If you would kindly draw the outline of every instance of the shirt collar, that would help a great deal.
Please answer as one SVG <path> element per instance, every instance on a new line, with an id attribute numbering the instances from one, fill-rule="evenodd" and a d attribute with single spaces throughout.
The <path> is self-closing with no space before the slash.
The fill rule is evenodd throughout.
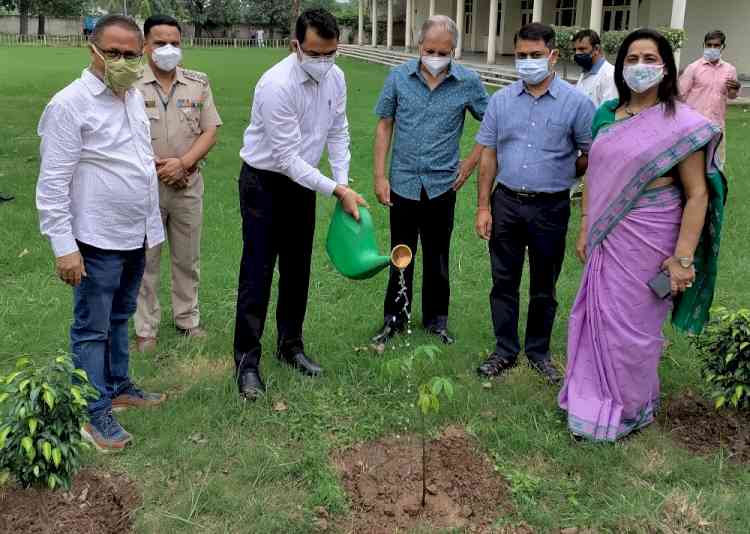
<path id="1" fill-rule="evenodd" d="M 549 94 L 552 98 L 557 98 L 560 88 L 560 83 L 559 78 L 555 72 L 552 80 L 547 89 L 546 92 L 538 97 L 533 98 L 540 98 L 546 94 Z M 519 80 L 518 85 L 516 89 L 516 96 L 519 96 L 525 92 L 527 92 L 525 83 L 523 80 Z M 533 97 L 529 92 L 528 94 Z"/>
<path id="2" fill-rule="evenodd" d="M 140 78 L 142 83 L 146 84 L 158 82 L 149 64 L 145 64 L 144 67 L 142 77 Z M 187 84 L 183 74 L 183 70 L 180 66 L 176 68 L 175 81 L 176 83 Z"/>
<path id="3" fill-rule="evenodd" d="M 718 62 L 714 63 L 704 58 L 701 59 L 703 65 L 707 65 L 713 67 L 717 67 L 721 66 L 724 62 L 723 59 L 720 58 Z"/>
<path id="4" fill-rule="evenodd" d="M 107 88 L 103 81 L 92 72 L 89 67 L 83 70 L 81 80 L 84 84 L 94 96 L 98 96 L 107 90 Z"/>
<path id="5" fill-rule="evenodd" d="M 593 64 L 592 68 L 585 74 L 593 75 L 597 74 L 604 65 L 606 61 L 606 58 L 602 57 L 597 61 L 597 62 Z"/>

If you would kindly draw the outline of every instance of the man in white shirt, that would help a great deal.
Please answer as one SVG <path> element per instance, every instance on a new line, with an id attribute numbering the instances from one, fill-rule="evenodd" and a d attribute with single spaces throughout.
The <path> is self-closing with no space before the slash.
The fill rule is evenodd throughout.
<path id="1" fill-rule="evenodd" d="M 597 108 L 606 101 L 618 98 L 618 94 L 614 79 L 614 66 L 607 61 L 604 55 L 599 35 L 594 30 L 586 29 L 577 33 L 573 38 L 575 50 L 574 62 L 583 69 L 576 86 L 579 90 L 589 97 Z"/>
<path id="2" fill-rule="evenodd" d="M 238 385 L 241 396 L 252 401 L 266 390 L 259 372 L 262 338 L 276 259 L 279 260 L 279 289 L 277 304 L 277 358 L 310 376 L 320 375 L 321 367 L 305 355 L 302 332 L 307 302 L 315 221 L 316 193 L 339 198 L 346 212 L 359 219 L 358 205 L 365 205 L 363 198 L 347 186 L 350 160 L 348 123 L 346 116 L 346 86 L 343 72 L 334 64 L 339 38 L 339 29 L 335 18 L 324 9 L 307 10 L 296 20 L 294 52 L 265 73 L 256 86 L 250 124 L 244 133 L 244 144 L 240 152 L 243 163 L 239 183 L 244 245 L 240 270 L 234 348 Z M 326 146 L 333 178 L 326 177 L 316 168 Z"/>
<path id="3" fill-rule="evenodd" d="M 159 210 L 157 180 L 148 119 L 145 113 L 143 97 L 133 86 L 140 68 L 144 38 L 137 24 L 128 17 L 113 15 L 100 19 L 91 36 L 91 64 L 80 77 L 54 96 L 41 117 L 38 129 L 41 140 L 41 164 L 36 196 L 41 232 L 49 238 L 56 260 L 56 270 L 60 278 L 74 288 L 74 320 L 70 331 L 71 349 L 76 367 L 85 371 L 91 384 L 100 395 L 89 403 L 90 422 L 81 431 L 99 450 L 122 450 L 132 439 L 111 414 L 113 409 L 153 406 L 163 402 L 165 395 L 145 392 L 129 381 L 128 321 L 135 311 L 138 292 L 145 265 L 145 247 L 154 247 L 165 239 Z"/>

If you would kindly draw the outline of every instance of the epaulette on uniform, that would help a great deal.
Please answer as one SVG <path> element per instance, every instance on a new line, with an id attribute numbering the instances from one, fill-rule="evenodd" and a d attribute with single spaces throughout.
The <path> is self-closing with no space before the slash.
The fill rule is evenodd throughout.
<path id="1" fill-rule="evenodd" d="M 208 77 L 205 73 L 198 71 L 183 69 L 182 72 L 185 78 L 203 83 L 204 85 L 208 85 L 209 81 Z"/>

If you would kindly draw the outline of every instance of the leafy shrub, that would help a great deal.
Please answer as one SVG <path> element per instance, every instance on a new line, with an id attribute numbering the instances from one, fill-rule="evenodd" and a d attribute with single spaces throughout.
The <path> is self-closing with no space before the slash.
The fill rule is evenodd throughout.
<path id="1" fill-rule="evenodd" d="M 88 420 L 87 399 L 96 397 L 97 393 L 88 383 L 86 372 L 75 368 L 69 356 L 60 356 L 41 366 L 27 357 L 18 358 L 14 372 L 0 378 L 0 484 L 5 484 L 11 473 L 23 487 L 47 485 L 50 489 L 61 487 L 69 490 L 72 478 L 79 468 L 81 452 L 88 447 L 80 435 L 81 426 Z"/>
<path id="2" fill-rule="evenodd" d="M 621 45 L 625 38 L 630 33 L 629 29 L 624 31 L 612 31 L 606 32 L 601 36 L 602 46 L 607 55 L 611 57 L 613 62 L 618 53 Z M 685 30 L 666 27 L 660 27 L 656 29 L 667 38 L 674 51 L 678 50 L 683 46 L 686 36 Z"/>
<path id="3" fill-rule="evenodd" d="M 709 386 L 717 410 L 728 403 L 737 408 L 750 408 L 750 310 L 744 309 L 733 312 L 721 307 L 712 310 L 714 316 L 700 336 L 693 338 L 693 343 L 703 359 L 703 376 Z"/>
<path id="4" fill-rule="evenodd" d="M 553 26 L 556 36 L 556 46 L 559 51 L 561 60 L 572 62 L 575 54 L 573 38 L 577 33 L 583 29 L 583 28 L 575 26 L 568 27 L 560 26 Z"/>

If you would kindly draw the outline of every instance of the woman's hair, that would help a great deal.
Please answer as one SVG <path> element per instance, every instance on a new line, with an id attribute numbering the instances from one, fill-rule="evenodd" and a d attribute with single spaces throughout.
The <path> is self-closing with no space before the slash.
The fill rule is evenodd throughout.
<path id="1" fill-rule="evenodd" d="M 676 101 L 679 94 L 677 68 L 672 47 L 667 39 L 657 31 L 645 28 L 633 31 L 625 38 L 619 50 L 615 65 L 615 83 L 618 90 L 620 105 L 627 105 L 631 99 L 631 91 L 624 79 L 623 71 L 625 61 L 631 44 L 637 41 L 647 39 L 655 43 L 665 66 L 665 75 L 658 89 L 658 100 L 664 104 L 667 114 L 672 115 L 675 111 Z"/>

